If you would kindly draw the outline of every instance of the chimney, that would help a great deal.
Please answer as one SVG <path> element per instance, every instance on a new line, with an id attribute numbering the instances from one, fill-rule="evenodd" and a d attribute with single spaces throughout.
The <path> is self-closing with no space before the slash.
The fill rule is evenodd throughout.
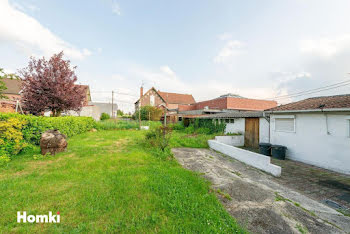
<path id="1" fill-rule="evenodd" d="M 143 87 L 141 85 L 140 92 L 140 99 L 143 95 Z"/>

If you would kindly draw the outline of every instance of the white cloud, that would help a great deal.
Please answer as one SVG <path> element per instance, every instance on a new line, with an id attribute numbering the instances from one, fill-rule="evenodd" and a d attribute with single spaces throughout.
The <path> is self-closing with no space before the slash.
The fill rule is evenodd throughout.
<path id="1" fill-rule="evenodd" d="M 232 34 L 228 33 L 222 33 L 224 34 L 220 34 L 218 37 L 219 39 L 224 41 L 227 40 L 231 39 L 232 38 Z"/>
<path id="2" fill-rule="evenodd" d="M 214 58 L 214 62 L 217 63 L 221 63 L 223 64 L 229 62 L 231 59 L 244 53 L 245 42 L 244 44 L 243 42 L 236 40 L 229 40 L 225 45 Z"/>
<path id="3" fill-rule="evenodd" d="M 121 9 L 119 5 L 116 1 L 113 1 L 112 4 L 112 12 L 118 15 L 121 15 Z"/>
<path id="4" fill-rule="evenodd" d="M 31 11 L 33 12 L 38 11 L 41 9 L 36 6 L 32 4 L 27 3 L 23 3 L 21 4 L 17 2 L 11 2 L 11 4 L 10 5 L 16 9 L 21 11 L 23 12 Z"/>
<path id="5" fill-rule="evenodd" d="M 111 76 L 112 79 L 118 81 L 124 81 L 125 79 L 125 77 L 119 74 L 115 74 Z"/>
<path id="6" fill-rule="evenodd" d="M 7 0 L 0 0 L 0 41 L 8 42 L 14 45 L 27 55 L 41 55 L 50 56 L 63 50 L 67 57 L 77 59 L 82 59 L 91 55 L 91 52 L 87 49 L 80 50 L 66 42 L 53 33 L 47 28 L 42 25 L 34 18 L 24 13 L 13 6 L 11 6 Z"/>
<path id="7" fill-rule="evenodd" d="M 165 66 L 161 66 L 160 69 L 162 72 L 170 76 L 176 76 L 174 71 L 170 69 L 170 67 L 166 65 Z"/>
<path id="8" fill-rule="evenodd" d="M 336 54 L 347 48 L 350 48 L 350 35 L 346 34 L 338 37 L 332 38 L 328 38 L 312 39 L 302 40 L 300 44 L 300 48 L 302 53 L 321 57 L 326 58 L 330 58 Z"/>

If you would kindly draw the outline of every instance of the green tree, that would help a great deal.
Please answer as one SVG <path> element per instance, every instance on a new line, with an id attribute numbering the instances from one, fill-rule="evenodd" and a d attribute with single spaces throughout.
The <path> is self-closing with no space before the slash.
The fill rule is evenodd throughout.
<path id="1" fill-rule="evenodd" d="M 124 116 L 124 112 L 122 110 L 118 109 L 117 112 L 117 116 Z"/>
<path id="2" fill-rule="evenodd" d="M 14 79 L 18 79 L 18 76 L 14 74 L 6 74 L 3 70 L 3 68 L 0 68 L 0 99 L 5 99 L 9 98 L 7 96 L 3 94 L 3 91 L 7 89 L 7 88 L 4 82 L 3 81 L 4 78 Z"/>
<path id="3" fill-rule="evenodd" d="M 159 108 L 152 106 L 145 106 L 141 107 L 141 120 L 148 120 L 155 121 L 159 121 L 163 113 L 163 110 Z M 139 117 L 139 110 L 135 111 L 133 118 L 136 119 L 140 118 Z"/>

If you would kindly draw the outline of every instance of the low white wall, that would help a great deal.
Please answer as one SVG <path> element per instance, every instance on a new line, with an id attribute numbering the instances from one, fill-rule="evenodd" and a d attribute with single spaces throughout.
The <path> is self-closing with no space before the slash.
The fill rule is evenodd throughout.
<path id="1" fill-rule="evenodd" d="M 275 131 L 274 124 L 276 118 L 284 116 L 280 114 L 275 114 L 271 115 L 270 139 L 270 143 L 275 144 L 283 145 L 287 147 L 286 156 L 290 159 L 306 163 L 342 173 L 350 174 L 350 112 L 346 113 L 309 113 L 295 114 L 295 132 L 281 132 Z"/>
<path id="2" fill-rule="evenodd" d="M 281 174 L 281 167 L 275 165 L 270 163 L 270 157 L 249 151 L 241 149 L 236 147 L 221 143 L 215 140 L 209 140 L 208 143 L 210 147 L 210 148 L 229 156 L 247 164 L 266 172 L 267 172 L 275 176 L 280 176 Z"/>
<path id="3" fill-rule="evenodd" d="M 244 146 L 244 135 L 239 135 L 235 136 L 216 136 L 215 139 L 217 141 L 224 144 L 235 146 Z"/>

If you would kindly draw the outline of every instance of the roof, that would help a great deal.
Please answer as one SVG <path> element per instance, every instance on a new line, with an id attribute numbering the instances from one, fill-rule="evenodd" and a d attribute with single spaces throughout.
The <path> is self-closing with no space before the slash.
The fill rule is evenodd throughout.
<path id="1" fill-rule="evenodd" d="M 5 78 L 2 80 L 7 88 L 7 89 L 3 91 L 3 94 L 18 94 L 19 96 L 19 92 L 21 91 L 22 80 L 18 79 L 13 79 Z"/>
<path id="2" fill-rule="evenodd" d="M 269 111 L 273 111 L 271 112 L 278 111 L 292 111 L 313 110 L 334 109 L 350 109 L 350 94 L 345 94 L 347 95 L 326 96 L 316 97 L 305 99 L 300 101 L 287 104 L 278 106 L 278 107 L 273 108 L 266 110 Z"/>
<path id="3" fill-rule="evenodd" d="M 196 102 L 191 94 L 187 94 L 171 93 L 167 92 L 157 91 L 164 101 L 170 104 L 192 104 Z"/>
<path id="4" fill-rule="evenodd" d="M 219 118 L 223 119 L 228 118 L 243 118 L 254 117 L 258 118 L 259 117 L 263 117 L 263 112 L 261 111 L 256 112 L 254 111 L 246 111 L 242 112 L 229 112 L 216 114 L 204 115 L 199 117 L 199 118 L 210 119 L 215 119 Z"/>
<path id="5" fill-rule="evenodd" d="M 238 98 L 228 97 L 227 100 L 227 109 L 245 110 L 254 111 L 261 111 L 271 108 L 278 106 L 276 101 L 266 100 L 255 99 L 245 98 Z"/>

